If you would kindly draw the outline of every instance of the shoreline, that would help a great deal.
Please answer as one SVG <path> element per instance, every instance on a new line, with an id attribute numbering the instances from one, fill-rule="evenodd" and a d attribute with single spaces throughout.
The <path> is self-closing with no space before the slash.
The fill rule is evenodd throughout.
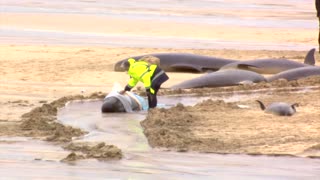
<path id="1" fill-rule="evenodd" d="M 308 28 L 303 26 L 297 22 L 295 26 L 289 27 L 263 27 L 249 26 L 246 24 L 238 24 L 235 22 L 228 24 L 224 23 L 212 24 L 199 21 L 191 22 L 185 21 L 177 22 L 166 19 L 155 21 L 151 19 L 136 19 L 132 20 L 125 17 L 115 17 L 77 14 L 41 13 L 16 13 L 4 12 L 1 17 L 3 20 L 0 24 L 2 44 L 25 44 L 50 45 L 65 44 L 85 46 L 97 46 L 102 45 L 110 47 L 129 47 L 152 48 L 174 48 L 220 49 L 224 48 L 233 49 L 242 49 L 291 50 L 307 50 L 317 46 L 317 22 L 316 18 L 314 19 L 315 25 Z M 269 24 L 265 18 L 262 22 Z M 298 17 L 291 17 L 295 19 L 292 23 L 296 21 Z M 233 11 L 232 16 L 238 17 Z"/>

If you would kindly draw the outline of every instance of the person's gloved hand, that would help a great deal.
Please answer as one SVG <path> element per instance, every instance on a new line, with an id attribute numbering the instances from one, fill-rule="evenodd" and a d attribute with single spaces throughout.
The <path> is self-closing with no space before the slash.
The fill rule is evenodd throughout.
<path id="1" fill-rule="evenodd" d="M 124 89 L 124 91 L 130 91 L 132 88 L 128 85 L 126 85 Z"/>
<path id="2" fill-rule="evenodd" d="M 130 91 L 131 90 L 131 86 L 130 88 L 127 84 L 124 89 L 124 90 L 119 91 L 119 94 L 123 94 L 121 95 L 125 94 L 126 91 Z"/>

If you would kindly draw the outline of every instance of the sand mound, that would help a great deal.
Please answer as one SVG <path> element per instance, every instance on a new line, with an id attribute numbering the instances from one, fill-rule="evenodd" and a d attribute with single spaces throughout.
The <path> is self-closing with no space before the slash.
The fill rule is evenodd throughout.
<path id="1" fill-rule="evenodd" d="M 20 126 L 21 130 L 23 131 L 25 135 L 35 137 L 45 137 L 45 139 L 49 141 L 68 142 L 72 140 L 72 137 L 80 136 L 85 134 L 85 132 L 77 128 L 74 128 L 69 126 L 65 126 L 57 122 L 57 113 L 59 108 L 61 108 L 69 101 L 77 99 L 83 99 L 86 97 L 80 96 L 71 96 L 69 97 L 64 97 L 52 102 L 49 104 L 44 104 L 40 107 L 35 108 L 30 112 L 22 115 L 22 122 Z"/>
<path id="2" fill-rule="evenodd" d="M 83 135 L 87 133 L 81 129 L 63 125 L 57 122 L 57 115 L 58 109 L 64 107 L 67 102 L 72 100 L 95 99 L 99 99 L 103 98 L 106 94 L 98 93 L 94 93 L 91 95 L 86 97 L 81 95 L 65 97 L 59 99 L 48 104 L 44 104 L 40 107 L 35 108 L 28 113 L 22 115 L 22 122 L 20 125 L 20 129 L 25 136 L 30 136 L 44 139 L 48 141 L 63 143 L 71 142 L 73 137 L 78 137 Z M 88 143 L 71 143 L 64 147 L 66 149 L 74 151 L 61 161 L 68 162 L 88 158 L 95 158 L 100 160 L 121 159 L 122 157 L 122 153 L 120 149 L 112 145 L 105 145 L 105 143 L 92 144 Z M 77 155 L 76 152 L 80 152 L 82 154 Z"/>
<path id="3" fill-rule="evenodd" d="M 73 152 L 68 155 L 67 157 L 62 160 L 62 162 L 70 162 L 75 161 L 81 159 L 90 158 L 94 158 L 100 160 L 117 160 L 122 158 L 122 152 L 120 149 L 113 145 L 107 145 L 103 142 L 97 143 L 99 142 L 92 143 L 84 142 L 82 143 L 71 143 L 63 147 L 65 148 L 65 149 L 73 151 Z M 77 151 L 80 154 L 76 154 Z"/>
<path id="4" fill-rule="evenodd" d="M 213 96 L 220 96 L 221 93 L 247 90 L 243 92 L 249 94 L 259 89 L 266 89 L 268 96 L 260 98 L 268 103 L 276 101 L 297 102 L 301 105 L 297 109 L 297 114 L 291 117 L 284 117 L 267 114 L 262 111 L 254 99 L 250 100 L 244 100 L 240 102 L 228 103 L 221 101 L 206 100 L 193 106 L 183 106 L 181 103 L 174 107 L 167 109 L 152 109 L 148 114 L 147 118 L 141 123 L 150 145 L 155 148 L 165 148 L 169 150 L 180 151 L 191 151 L 221 153 L 241 153 L 254 155 L 258 154 L 275 155 L 288 155 L 308 157 L 320 157 L 320 151 L 318 147 L 320 143 L 320 136 L 319 132 L 320 124 L 320 106 L 319 95 L 320 76 L 289 82 L 282 80 L 276 81 L 272 83 L 260 83 L 248 86 L 239 86 L 224 88 L 206 88 L 187 90 L 179 90 L 181 94 L 190 94 L 203 95 L 207 93 Z M 313 91 L 302 93 L 292 93 L 292 88 L 303 89 L 308 89 L 309 86 L 314 86 Z M 170 94 L 174 92 L 165 89 L 164 94 Z M 246 108 L 241 108 L 241 105 L 245 105 Z M 284 87 L 282 90 L 277 87 Z"/>
<path id="5" fill-rule="evenodd" d="M 235 149 L 239 148 L 240 141 L 225 142 L 217 137 L 213 136 L 209 138 L 198 138 L 194 132 L 194 127 L 205 125 L 199 122 L 205 121 L 211 117 L 206 117 L 206 113 L 213 110 L 218 111 L 224 111 L 230 109 L 239 109 L 235 103 L 226 103 L 222 101 L 213 101 L 209 99 L 193 106 L 184 106 L 180 104 L 169 109 L 152 109 L 148 114 L 146 120 L 142 121 L 141 124 L 144 129 L 144 132 L 148 139 L 149 144 L 153 147 L 158 147 L 172 149 L 178 151 L 198 151 L 202 152 L 231 153 Z"/>

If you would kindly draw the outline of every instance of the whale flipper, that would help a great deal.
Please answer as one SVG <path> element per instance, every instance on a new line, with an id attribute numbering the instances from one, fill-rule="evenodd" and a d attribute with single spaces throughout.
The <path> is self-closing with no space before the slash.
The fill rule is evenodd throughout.
<path id="1" fill-rule="evenodd" d="M 296 110 L 296 108 L 295 107 L 300 105 L 297 103 L 295 103 L 291 105 L 291 107 L 295 112 Z"/>
<path id="2" fill-rule="evenodd" d="M 264 110 L 265 110 L 265 106 L 261 101 L 257 100 L 256 100 L 259 104 L 261 109 Z"/>

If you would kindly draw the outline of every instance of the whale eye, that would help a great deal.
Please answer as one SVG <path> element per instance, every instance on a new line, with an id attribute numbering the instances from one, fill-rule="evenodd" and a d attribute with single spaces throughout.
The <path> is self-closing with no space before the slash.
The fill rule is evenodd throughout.
<path id="1" fill-rule="evenodd" d="M 119 67 L 121 70 L 126 70 L 126 72 L 129 68 L 129 64 L 128 61 L 122 61 Z"/>

